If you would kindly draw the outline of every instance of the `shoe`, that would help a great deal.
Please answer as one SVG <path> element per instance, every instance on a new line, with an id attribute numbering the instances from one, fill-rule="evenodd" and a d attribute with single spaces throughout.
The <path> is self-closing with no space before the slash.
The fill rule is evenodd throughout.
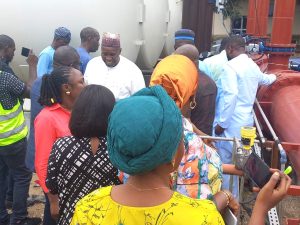
<path id="1" fill-rule="evenodd" d="M 37 225 L 41 224 L 42 221 L 41 218 L 34 217 L 32 218 L 26 218 L 22 220 L 20 220 L 10 225 Z"/>

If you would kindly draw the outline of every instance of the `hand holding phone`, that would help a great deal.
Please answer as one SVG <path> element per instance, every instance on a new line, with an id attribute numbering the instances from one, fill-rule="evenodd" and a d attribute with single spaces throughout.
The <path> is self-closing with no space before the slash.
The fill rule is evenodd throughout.
<path id="1" fill-rule="evenodd" d="M 21 55 L 25 57 L 28 57 L 30 52 L 30 49 L 28 48 L 22 47 Z"/>
<path id="2" fill-rule="evenodd" d="M 285 197 L 290 186 L 292 181 L 290 177 L 281 172 L 277 170 L 274 171 L 277 171 L 273 173 L 270 179 L 267 183 L 260 191 L 257 197 L 257 199 L 255 205 L 259 204 L 267 211 L 274 207 Z"/>
<path id="3" fill-rule="evenodd" d="M 266 216 L 268 211 L 272 208 L 276 206 L 285 196 L 286 195 L 291 183 L 291 179 L 288 176 L 277 170 L 272 170 L 273 173 L 270 179 L 267 183 L 260 191 L 257 197 L 253 210 L 250 220 L 248 224 L 254 225 L 259 224 L 264 224 L 264 219 Z"/>

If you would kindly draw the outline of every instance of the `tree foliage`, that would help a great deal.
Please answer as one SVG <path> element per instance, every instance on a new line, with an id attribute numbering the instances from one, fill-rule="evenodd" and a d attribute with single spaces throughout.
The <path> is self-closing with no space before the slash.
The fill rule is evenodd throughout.
<path id="1" fill-rule="evenodd" d="M 225 4 L 224 3 L 224 8 L 223 12 L 224 18 L 232 18 L 239 17 L 240 15 L 240 5 L 239 7 L 240 2 L 244 1 L 242 0 L 227 0 Z"/>

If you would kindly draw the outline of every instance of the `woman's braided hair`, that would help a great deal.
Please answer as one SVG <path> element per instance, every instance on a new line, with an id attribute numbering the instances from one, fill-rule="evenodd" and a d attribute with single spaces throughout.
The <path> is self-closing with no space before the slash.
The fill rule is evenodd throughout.
<path id="1" fill-rule="evenodd" d="M 62 66 L 54 69 L 51 73 L 52 74 L 45 74 L 42 79 L 42 83 L 40 92 L 40 96 L 38 101 L 41 105 L 46 106 L 51 106 L 56 103 L 62 103 L 62 97 L 61 88 L 63 84 L 68 84 L 69 82 L 69 78 L 72 68 L 73 67 Z"/>

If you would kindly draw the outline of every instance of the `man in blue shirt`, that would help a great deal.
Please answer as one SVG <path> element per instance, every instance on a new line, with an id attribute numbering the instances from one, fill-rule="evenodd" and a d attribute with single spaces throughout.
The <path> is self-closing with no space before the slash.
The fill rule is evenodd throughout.
<path id="1" fill-rule="evenodd" d="M 90 27 L 86 27 L 82 29 L 80 33 L 81 43 L 80 47 L 79 47 L 76 49 L 80 57 L 81 66 L 80 67 L 81 72 L 84 74 L 88 62 L 90 61 L 91 57 L 89 54 L 91 52 L 95 52 L 97 51 L 99 47 L 99 43 L 100 37 L 99 32 L 95 29 Z"/>
<path id="2" fill-rule="evenodd" d="M 231 36 L 226 48 L 227 57 L 229 61 L 223 65 L 223 70 L 217 81 L 218 92 L 216 102 L 216 113 L 214 123 L 214 132 L 215 136 L 230 138 L 236 137 L 241 139 L 240 130 L 242 126 L 253 126 L 254 124 L 252 112 L 254 102 L 256 97 L 256 93 L 259 85 L 270 85 L 276 80 L 276 76 L 273 74 L 266 74 L 262 73 L 254 61 L 245 54 L 245 42 L 243 38 L 239 36 Z M 232 164 L 232 154 L 233 142 L 220 141 L 215 143 L 223 163 Z M 237 199 L 238 197 L 238 182 L 237 177 L 234 177 L 233 184 L 233 190 L 232 192 Z M 223 189 L 229 189 L 229 175 L 223 175 Z"/>
<path id="3" fill-rule="evenodd" d="M 53 56 L 55 51 L 58 47 L 68 45 L 70 42 L 71 38 L 71 34 L 69 30 L 64 27 L 60 27 L 56 29 L 54 33 L 54 37 L 53 41 L 51 45 L 47 47 L 40 53 L 37 68 L 37 77 L 41 77 L 46 74 L 50 74 L 52 72 L 53 68 L 52 66 L 53 62 Z"/>
<path id="4" fill-rule="evenodd" d="M 207 58 L 203 60 L 201 70 L 206 74 L 212 79 L 216 82 L 221 74 L 222 74 L 223 65 L 228 62 L 228 60 L 225 49 L 228 41 L 229 41 L 229 37 L 226 37 L 222 40 L 221 45 L 219 50 L 219 54 L 217 54 L 211 57 Z"/>

